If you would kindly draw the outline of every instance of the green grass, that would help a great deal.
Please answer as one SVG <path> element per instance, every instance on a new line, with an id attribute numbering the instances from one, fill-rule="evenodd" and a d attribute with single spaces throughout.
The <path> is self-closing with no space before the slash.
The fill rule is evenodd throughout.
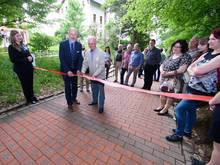
<path id="1" fill-rule="evenodd" d="M 13 65 L 9 59 L 8 54 L 7 52 L 2 49 L 0 49 L 0 107 L 5 106 L 9 104 L 20 102 L 25 100 L 23 94 L 21 86 L 16 74 L 13 71 Z M 61 75 L 58 75 L 53 73 L 37 70 L 35 68 L 34 75 L 34 89 L 36 96 L 44 95 L 47 94 L 55 92 L 53 91 L 58 91 L 63 90 L 63 80 Z M 36 65 L 39 67 L 44 68 L 50 70 L 59 71 L 59 58 L 58 56 L 52 57 L 46 57 L 40 56 L 42 57 L 36 57 Z"/>

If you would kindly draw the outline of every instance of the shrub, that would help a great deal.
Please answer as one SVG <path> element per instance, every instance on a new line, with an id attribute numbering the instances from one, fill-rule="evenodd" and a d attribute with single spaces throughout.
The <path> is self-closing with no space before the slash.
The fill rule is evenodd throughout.
<path id="1" fill-rule="evenodd" d="M 49 50 L 49 48 L 55 44 L 55 38 L 51 36 L 45 35 L 47 34 L 40 33 L 36 32 L 38 33 L 34 33 L 32 37 L 30 39 L 30 43 L 27 45 L 30 45 L 32 47 L 32 51 L 35 52 L 44 52 Z"/>

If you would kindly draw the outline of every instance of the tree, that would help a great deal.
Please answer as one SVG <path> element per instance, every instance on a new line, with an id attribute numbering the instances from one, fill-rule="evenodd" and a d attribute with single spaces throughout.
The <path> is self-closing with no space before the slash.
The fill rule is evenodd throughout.
<path id="1" fill-rule="evenodd" d="M 199 37 L 208 35 L 212 29 L 220 27 L 220 4 L 218 0 L 157 0 L 134 0 L 136 1 L 129 0 L 130 2 L 126 15 L 123 16 L 123 20 L 128 18 L 134 23 L 136 23 L 136 29 L 140 32 L 144 32 L 149 31 L 149 32 L 159 29 L 162 37 L 165 41 L 166 46 L 176 39 L 185 39 L 189 40 L 193 36 L 195 35 Z"/>
<path id="2" fill-rule="evenodd" d="M 78 37 L 82 39 L 83 38 L 87 35 L 86 34 L 84 31 L 84 27 L 83 29 L 82 23 L 84 20 L 84 15 L 82 11 L 82 8 L 79 3 L 75 0 L 68 0 L 68 6 L 66 15 L 64 19 L 62 20 L 61 21 L 61 26 L 59 30 L 54 34 L 62 39 L 66 39 L 66 35 L 69 29 L 72 27 L 76 28 L 78 35 Z"/>
<path id="3" fill-rule="evenodd" d="M 23 23 L 36 24 L 36 22 L 45 22 L 44 19 L 46 16 L 55 6 L 54 3 L 58 0 L 34 0 L 36 1 L 28 0 L 1 0 L 0 5 L 0 26 L 12 27 L 17 26 L 21 26 Z"/>
<path id="4" fill-rule="evenodd" d="M 124 36 L 129 36 L 129 37 L 131 40 L 132 44 L 139 43 L 142 50 L 146 46 L 146 42 L 149 40 L 149 36 L 147 32 L 142 31 L 138 31 L 136 26 L 137 26 L 136 22 L 133 22 L 129 16 L 125 17 L 122 16 L 126 15 L 126 14 L 129 7 L 132 2 L 133 1 L 125 0 L 107 0 L 104 6 L 109 12 L 111 12 L 115 13 L 115 24 L 120 30 L 121 28 L 121 35 Z"/>
<path id="5" fill-rule="evenodd" d="M 55 44 L 55 41 L 54 37 L 52 37 L 42 33 L 37 33 L 39 32 L 35 33 L 34 33 L 32 37 L 30 38 L 30 42 L 29 44 L 32 48 L 33 52 L 43 52 L 49 50 L 49 48 Z"/>

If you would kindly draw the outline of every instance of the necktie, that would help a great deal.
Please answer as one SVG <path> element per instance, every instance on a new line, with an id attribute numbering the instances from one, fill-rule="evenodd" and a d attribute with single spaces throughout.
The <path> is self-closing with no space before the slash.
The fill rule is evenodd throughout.
<path id="1" fill-rule="evenodd" d="M 75 43 L 71 43 L 71 52 L 73 53 L 75 45 L 73 44 Z"/>

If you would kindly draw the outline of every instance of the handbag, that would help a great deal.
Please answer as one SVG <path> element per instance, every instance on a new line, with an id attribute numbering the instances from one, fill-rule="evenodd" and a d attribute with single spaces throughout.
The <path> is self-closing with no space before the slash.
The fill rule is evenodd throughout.
<path id="1" fill-rule="evenodd" d="M 179 79 L 177 77 L 177 71 L 173 72 L 175 73 L 173 77 L 169 77 L 165 78 L 161 85 L 160 86 L 160 90 L 164 92 L 177 93 L 181 90 L 181 83 Z"/>

